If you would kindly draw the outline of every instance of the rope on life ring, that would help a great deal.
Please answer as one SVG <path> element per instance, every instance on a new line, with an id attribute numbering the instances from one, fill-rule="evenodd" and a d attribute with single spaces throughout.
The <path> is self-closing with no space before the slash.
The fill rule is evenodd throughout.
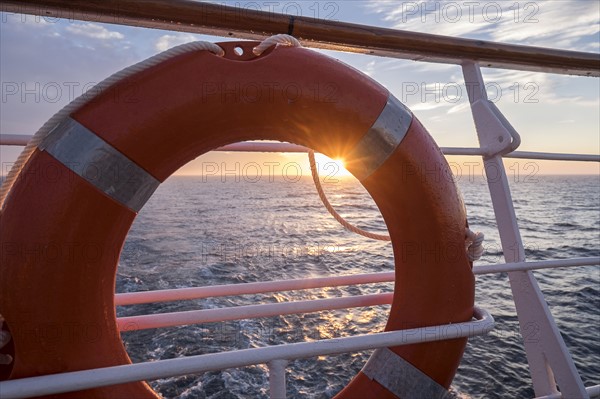
<path id="1" fill-rule="evenodd" d="M 5 348 L 7 347 L 11 340 L 11 336 L 9 331 L 4 328 L 4 319 L 0 313 L 0 365 L 10 365 L 13 360 L 12 356 L 9 354 L 2 353 Z"/>
<path id="2" fill-rule="evenodd" d="M 443 178 L 451 172 L 441 151 L 414 115 L 382 86 L 360 72 L 326 56 L 298 46 L 291 39 L 279 38 L 283 45 L 261 46 L 261 42 L 227 42 L 215 44 L 187 44 L 156 56 L 107 79 L 93 98 L 79 99 L 64 108 L 41 128 L 34 143 L 26 149 L 13 176 L 2 190 L 0 289 L 0 311 L 11 334 L 12 362 L 7 370 L 10 379 L 130 363 L 116 325 L 114 290 L 118 258 L 126 236 L 139 210 L 161 183 L 184 164 L 206 152 L 231 143 L 248 140 L 276 140 L 297 143 L 334 158 L 345 158 L 348 170 L 363 184 L 377 205 L 388 228 L 395 259 L 395 290 L 386 330 L 445 325 L 471 320 L 473 314 L 474 278 L 465 248 L 466 212 L 455 185 Z M 376 351 L 363 370 L 337 396 L 341 398 L 445 397 L 467 342 L 463 338 L 394 347 Z M 146 383 L 138 382 L 59 395 L 65 398 L 157 398 Z"/>
<path id="3" fill-rule="evenodd" d="M 352 232 L 374 240 L 387 241 L 391 241 L 390 236 L 368 232 L 352 224 L 344 219 L 334 208 L 327 198 L 320 181 L 314 154 L 314 150 L 309 150 L 308 155 L 312 178 L 320 199 L 327 210 L 343 227 Z M 465 229 L 465 243 L 466 251 L 471 262 L 480 259 L 484 251 L 483 243 L 484 239 L 484 234 L 480 232 L 474 232 L 467 227 Z"/>

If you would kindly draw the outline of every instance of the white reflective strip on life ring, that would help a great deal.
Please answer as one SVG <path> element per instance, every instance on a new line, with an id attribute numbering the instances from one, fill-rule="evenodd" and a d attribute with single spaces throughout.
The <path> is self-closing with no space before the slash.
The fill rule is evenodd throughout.
<path id="1" fill-rule="evenodd" d="M 452 397 L 448 390 L 433 380 L 428 376 L 388 348 L 376 349 L 363 368 L 362 373 L 372 380 L 374 380 L 383 386 L 390 392 L 402 399 L 451 399 Z"/>
<path id="2" fill-rule="evenodd" d="M 352 160 L 348 165 L 349 169 L 358 180 L 362 181 L 367 178 L 381 166 L 391 155 L 400 144 L 407 133 L 413 119 L 413 116 L 409 109 L 391 94 L 389 94 L 387 102 L 384 108 L 378 118 L 369 130 L 356 145 L 347 158 Z"/>
<path id="3" fill-rule="evenodd" d="M 156 189 L 160 185 L 159 181 L 123 154 L 85 127 L 73 119 L 67 117 L 52 130 L 40 144 L 39 149 L 47 152 L 69 169 L 87 181 L 99 190 L 128 208 L 136 212 L 140 210 Z"/>

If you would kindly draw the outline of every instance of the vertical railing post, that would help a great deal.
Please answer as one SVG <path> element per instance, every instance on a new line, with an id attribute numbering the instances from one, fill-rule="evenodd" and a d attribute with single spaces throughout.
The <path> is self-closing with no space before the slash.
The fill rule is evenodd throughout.
<path id="1" fill-rule="evenodd" d="M 555 375 L 564 398 L 589 398 L 575 365 L 545 301 L 536 279 L 530 271 L 516 271 L 508 273 L 522 336 L 536 396 L 550 395 L 558 392 L 555 379 Z M 488 154 L 483 157 L 485 170 L 506 263 L 525 261 L 525 254 L 502 157 L 503 151 L 509 150 L 511 143 L 506 141 L 512 129 L 504 117 L 498 115 L 499 111 L 488 100 L 479 65 L 471 62 L 463 64 L 463 72 L 478 136 L 481 148 Z"/>
<path id="2" fill-rule="evenodd" d="M 288 361 L 283 359 L 271 360 L 273 361 L 268 362 L 269 374 L 269 381 L 270 399 L 286 399 L 286 369 Z"/>

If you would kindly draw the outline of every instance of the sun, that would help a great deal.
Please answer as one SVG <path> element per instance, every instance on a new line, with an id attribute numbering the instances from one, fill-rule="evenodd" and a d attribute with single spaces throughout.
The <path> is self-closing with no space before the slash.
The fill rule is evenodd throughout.
<path id="1" fill-rule="evenodd" d="M 317 169 L 320 176 L 327 177 L 331 179 L 347 177 L 352 175 L 345 167 L 345 163 L 343 159 L 332 159 L 322 154 L 315 154 L 315 160 L 317 165 Z"/>

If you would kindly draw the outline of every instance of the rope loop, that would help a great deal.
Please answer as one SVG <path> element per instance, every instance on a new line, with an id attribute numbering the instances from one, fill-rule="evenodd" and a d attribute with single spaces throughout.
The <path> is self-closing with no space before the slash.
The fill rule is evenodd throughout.
<path id="1" fill-rule="evenodd" d="M 365 231 L 347 222 L 333 207 L 328 200 L 324 192 L 320 182 L 315 160 L 314 152 L 313 150 L 309 150 L 308 154 L 313 181 L 323 204 L 331 215 L 345 228 L 350 231 L 368 238 L 384 241 L 391 241 L 390 236 L 377 234 Z"/>
<path id="2" fill-rule="evenodd" d="M 259 56 L 267 49 L 274 45 L 281 45 L 293 47 L 302 47 L 301 43 L 294 37 L 290 35 L 286 34 L 278 34 L 269 37 L 264 40 L 257 46 L 253 48 L 253 55 Z"/>
<path id="3" fill-rule="evenodd" d="M 187 44 L 191 46 L 189 47 L 193 47 L 197 50 L 205 50 L 210 52 L 220 57 L 222 57 L 225 55 L 225 51 L 218 45 L 214 43 L 205 41 L 195 41 L 197 42 L 192 42 Z M 185 52 L 189 50 L 184 48 Z M 186 44 L 182 45 L 186 47 Z"/>
<path id="4" fill-rule="evenodd" d="M 465 243 L 466 248 L 468 257 L 471 262 L 475 261 L 480 259 L 483 254 L 484 250 L 483 244 L 484 238 L 484 234 L 480 232 L 473 232 L 467 227 L 465 231 L 466 236 Z"/>
<path id="5" fill-rule="evenodd" d="M 312 177 L 319 196 L 323 204 L 330 214 L 344 227 L 350 231 L 368 238 L 384 241 L 391 241 L 390 236 L 371 233 L 361 229 L 347 222 L 333 207 L 327 198 L 320 182 L 315 160 L 314 151 L 309 149 L 308 153 Z M 465 246 L 468 258 L 471 262 L 480 259 L 484 251 L 483 243 L 484 239 L 484 234 L 480 232 L 474 232 L 467 228 L 466 229 Z"/>
<path id="6" fill-rule="evenodd" d="M 4 347 L 9 343 L 11 339 L 11 334 L 7 331 L 2 329 L 4 321 L 4 319 L 1 314 L 0 317 L 0 350 Z M 11 364 L 13 360 L 12 356 L 11 356 L 7 354 L 0 354 L 0 365 L 7 365 Z"/>

